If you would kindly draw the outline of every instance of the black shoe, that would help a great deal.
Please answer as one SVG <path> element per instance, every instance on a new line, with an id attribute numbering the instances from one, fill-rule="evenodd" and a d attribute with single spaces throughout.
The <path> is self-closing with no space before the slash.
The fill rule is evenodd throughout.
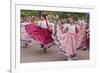
<path id="1" fill-rule="evenodd" d="M 24 43 L 24 47 L 23 45 L 22 48 L 27 48 L 28 44 L 29 43 Z"/>
<path id="2" fill-rule="evenodd" d="M 42 49 L 43 47 L 44 49 L 44 45 L 42 44 L 40 44 Z"/>
<path id="3" fill-rule="evenodd" d="M 81 48 L 83 49 L 79 49 L 85 51 L 88 49 L 86 48 Z"/>
<path id="4" fill-rule="evenodd" d="M 43 48 L 43 53 L 47 53 L 48 52 L 47 48 Z"/>
<path id="5" fill-rule="evenodd" d="M 65 61 L 68 61 L 68 58 L 65 58 Z"/>

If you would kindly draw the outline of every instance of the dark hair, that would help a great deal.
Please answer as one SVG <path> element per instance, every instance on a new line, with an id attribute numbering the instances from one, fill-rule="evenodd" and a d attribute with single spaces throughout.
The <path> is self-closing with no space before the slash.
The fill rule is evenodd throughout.
<path id="1" fill-rule="evenodd" d="M 45 20 L 46 18 L 46 16 L 48 15 L 42 15 Z"/>
<path id="2" fill-rule="evenodd" d="M 32 17 L 31 22 L 35 21 L 35 17 Z"/>

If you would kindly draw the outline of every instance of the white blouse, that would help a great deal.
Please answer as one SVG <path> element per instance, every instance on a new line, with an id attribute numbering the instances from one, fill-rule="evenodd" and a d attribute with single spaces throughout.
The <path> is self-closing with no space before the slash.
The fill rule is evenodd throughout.
<path id="1" fill-rule="evenodd" d="M 78 28 L 80 27 L 76 24 L 71 25 L 69 24 L 64 24 L 64 28 L 65 28 L 69 31 L 67 32 L 75 33 L 76 31 L 76 26 Z"/>
<path id="2" fill-rule="evenodd" d="M 40 20 L 39 25 L 41 28 L 46 28 L 44 29 L 48 28 L 47 23 L 46 25 L 46 21 L 41 21 Z"/>

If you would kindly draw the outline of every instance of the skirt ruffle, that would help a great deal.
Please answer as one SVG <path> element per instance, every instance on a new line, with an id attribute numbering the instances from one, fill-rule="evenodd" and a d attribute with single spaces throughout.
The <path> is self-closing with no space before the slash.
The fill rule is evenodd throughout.
<path id="1" fill-rule="evenodd" d="M 52 33 L 53 32 L 48 29 L 45 29 L 40 27 L 35 24 L 30 24 L 28 25 L 27 25 L 25 29 L 26 29 L 27 33 L 33 38 L 40 43 L 41 43 L 46 46 L 51 43 L 53 42 Z"/>
<path id="2" fill-rule="evenodd" d="M 69 56 L 73 54 L 76 54 L 76 49 L 81 46 L 81 45 L 86 34 L 86 25 L 83 25 L 82 29 L 77 33 L 72 33 L 65 31 L 67 32 L 63 32 L 63 30 L 62 30 L 60 25 L 57 25 L 57 31 L 56 36 L 57 34 L 57 38 L 59 41 L 60 45 L 59 46 L 63 48 L 61 49 L 64 49 L 66 53 L 67 56 Z"/>

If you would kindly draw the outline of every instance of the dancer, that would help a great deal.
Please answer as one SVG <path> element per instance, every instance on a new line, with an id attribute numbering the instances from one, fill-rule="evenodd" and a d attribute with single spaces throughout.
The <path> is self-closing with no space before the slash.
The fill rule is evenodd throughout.
<path id="1" fill-rule="evenodd" d="M 89 27 L 89 23 L 87 21 L 88 25 L 86 29 L 86 36 L 85 36 L 80 49 L 86 51 L 84 50 L 88 50 L 90 47 L 89 48 L 90 42 L 90 34 Z"/>
<path id="2" fill-rule="evenodd" d="M 38 21 L 38 24 L 34 22 L 35 19 L 32 20 L 32 24 L 31 22 L 30 25 L 26 26 L 26 30 L 29 35 L 31 35 L 31 37 L 35 39 L 37 41 L 42 45 L 43 51 L 45 53 L 47 53 L 47 48 L 49 48 L 51 43 L 53 42 L 52 33 L 52 32 L 49 27 L 49 22 L 48 24 L 47 16 L 45 15 L 43 15 L 42 19 L 39 23 Z"/>
<path id="3" fill-rule="evenodd" d="M 29 42 L 30 43 L 31 43 L 31 39 L 27 32 L 26 33 L 25 26 L 30 24 L 32 19 L 31 15 L 30 17 L 29 15 L 26 19 L 26 21 L 21 23 L 21 39 L 22 45 L 21 43 L 22 47 L 27 47 Z"/>
<path id="4" fill-rule="evenodd" d="M 83 25 L 81 29 L 76 26 L 78 25 L 75 25 L 73 19 L 72 18 L 68 18 L 67 23 L 69 23 L 64 25 L 60 24 L 57 24 L 57 37 L 59 41 L 60 45 L 59 45 L 61 48 L 61 54 L 62 52 L 65 56 L 66 55 L 67 58 L 65 59 L 70 60 L 74 60 L 78 58 L 77 55 L 76 49 L 80 46 L 82 42 L 85 35 L 86 28 L 86 24 Z"/>

